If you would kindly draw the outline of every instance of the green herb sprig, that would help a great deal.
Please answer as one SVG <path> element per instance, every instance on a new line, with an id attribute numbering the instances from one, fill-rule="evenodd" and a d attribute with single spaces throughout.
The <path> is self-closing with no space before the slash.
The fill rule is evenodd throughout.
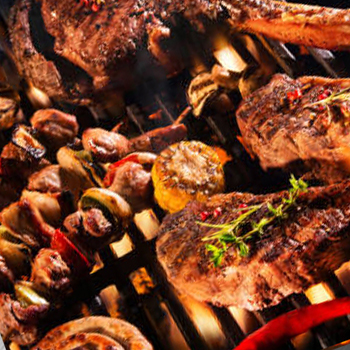
<path id="1" fill-rule="evenodd" d="M 333 118 L 333 115 L 331 107 L 336 106 L 340 108 L 341 113 L 343 116 L 345 121 L 345 125 L 349 124 L 350 115 L 350 111 L 348 107 L 343 105 L 350 101 L 350 87 L 337 92 L 333 92 L 331 95 L 311 104 L 305 105 L 305 109 L 309 108 L 312 109 L 317 108 L 321 108 L 327 111 L 328 117 L 328 123 L 332 123 L 331 122 Z"/>
<path id="2" fill-rule="evenodd" d="M 312 107 L 321 105 L 324 106 L 338 105 L 344 102 L 346 102 L 350 100 L 350 87 L 349 87 L 337 92 L 333 93 L 329 96 L 319 101 L 306 105 L 305 104 L 305 108 L 312 108 Z"/>
<path id="3" fill-rule="evenodd" d="M 247 243 L 256 237 L 261 237 L 272 223 L 277 220 L 282 220 L 288 218 L 288 210 L 295 205 L 300 194 L 306 192 L 308 187 L 307 183 L 300 179 L 297 180 L 292 174 L 290 181 L 291 187 L 288 192 L 288 198 L 283 198 L 282 202 L 279 206 L 275 207 L 268 202 L 242 208 L 235 209 L 233 212 L 241 212 L 237 218 L 229 223 L 216 225 L 202 222 L 197 222 L 199 225 L 218 230 L 203 238 L 203 242 L 213 242 L 204 246 L 211 255 L 210 259 L 216 267 L 220 266 L 225 255 L 230 247 L 235 247 L 238 253 L 241 257 L 245 257 L 249 255 L 249 247 Z M 252 215 L 266 206 L 267 211 L 267 215 L 262 218 L 257 222 L 252 220 Z"/>

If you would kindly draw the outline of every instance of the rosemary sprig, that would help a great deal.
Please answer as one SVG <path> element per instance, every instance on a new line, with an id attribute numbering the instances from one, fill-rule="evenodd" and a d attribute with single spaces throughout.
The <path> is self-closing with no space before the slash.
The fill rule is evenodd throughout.
<path id="1" fill-rule="evenodd" d="M 205 227 L 218 229 L 217 231 L 203 238 L 203 242 L 212 242 L 205 245 L 207 251 L 211 253 L 211 260 L 216 268 L 220 266 L 225 255 L 229 248 L 235 247 L 241 257 L 245 257 L 249 255 L 249 247 L 247 242 L 255 238 L 256 236 L 261 237 L 272 223 L 277 220 L 282 220 L 288 217 L 288 211 L 296 202 L 301 193 L 306 192 L 308 187 L 307 183 L 300 179 L 298 180 L 292 175 L 290 181 L 291 187 L 288 192 L 288 197 L 283 199 L 281 204 L 275 207 L 269 202 L 251 206 L 244 208 L 235 209 L 234 212 L 242 212 L 236 219 L 228 223 L 218 225 L 200 222 L 198 224 Z M 267 208 L 267 214 L 257 222 L 252 220 L 252 215 L 263 208 Z"/>

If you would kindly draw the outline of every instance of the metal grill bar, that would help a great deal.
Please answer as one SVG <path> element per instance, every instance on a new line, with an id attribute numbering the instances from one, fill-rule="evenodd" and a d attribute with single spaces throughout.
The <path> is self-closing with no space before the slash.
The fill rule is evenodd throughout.
<path id="1" fill-rule="evenodd" d="M 106 249 L 100 255 L 105 267 L 95 273 L 77 289 L 71 300 L 83 300 L 88 304 L 91 314 L 107 315 L 108 313 L 105 306 L 98 295 L 102 289 L 114 284 L 125 297 L 128 319 L 139 327 L 151 340 L 157 349 L 166 349 L 165 345 L 158 339 L 156 325 L 150 322 L 150 316 L 145 311 L 142 299 L 130 281 L 130 273 L 141 267 L 146 268 L 156 285 L 156 289 L 152 297 L 156 298 L 160 297 L 166 303 L 172 316 L 191 349 L 209 350 L 210 347 L 194 323 L 191 317 L 178 296 L 177 292 L 169 283 L 156 257 L 154 241 L 147 242 L 136 227 L 132 227 L 130 235 L 136 248 L 130 253 L 120 258 L 116 257 L 110 249 Z M 231 125 L 227 122 L 219 121 L 210 116 L 206 121 L 218 139 L 222 147 L 239 159 L 239 164 L 243 168 L 251 166 L 251 171 L 257 174 L 257 170 L 249 160 L 240 161 L 247 156 L 239 145 L 230 129 Z M 292 77 L 296 77 L 300 73 L 299 64 L 303 59 L 295 54 L 288 46 L 269 39 L 257 36 L 265 48 L 275 59 L 283 71 Z M 211 306 L 227 339 L 227 349 L 236 346 L 245 336 L 238 324 L 227 309 Z M 343 76 L 347 74 L 348 69 L 342 65 L 338 55 L 327 51 L 308 48 L 309 52 L 316 63 L 325 72 L 333 77 Z M 309 301 L 304 294 L 293 296 L 276 307 L 255 314 L 261 325 L 265 324 L 270 320 L 290 310 L 309 305 Z M 324 325 L 311 330 L 318 341 L 314 347 L 315 350 L 322 349 L 342 340 L 342 339 L 329 330 L 335 327 Z M 127 116 L 136 127 L 140 134 L 145 133 L 145 128 L 140 122 L 140 118 L 147 118 L 138 106 L 136 101 L 126 107 Z M 172 123 L 177 117 L 171 112 L 177 109 L 173 106 L 169 107 L 167 102 L 156 92 L 153 96 L 156 103 L 162 110 L 167 119 L 167 123 Z M 348 294 L 335 275 L 332 275 L 327 282 L 337 298 Z M 3 19 L 8 19 L 8 9 L 13 2 L 10 0 L 1 0 L 0 13 Z M 342 328 L 350 329 L 349 319 L 345 318 L 341 320 Z M 288 343 L 284 349 L 294 349 L 292 343 Z M 94 120 L 98 120 L 95 113 L 92 113 Z M 248 179 L 249 170 L 244 176 Z"/>

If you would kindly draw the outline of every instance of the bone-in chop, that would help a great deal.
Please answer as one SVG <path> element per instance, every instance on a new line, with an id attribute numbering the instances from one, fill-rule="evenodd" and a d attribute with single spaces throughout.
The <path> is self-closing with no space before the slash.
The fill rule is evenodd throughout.
<path id="1" fill-rule="evenodd" d="M 46 92 L 49 96 L 59 99 L 85 102 L 98 92 L 113 89 L 123 90 L 131 86 L 135 77 L 142 67 L 144 58 L 147 51 L 169 72 L 178 69 L 177 61 L 178 45 L 173 48 L 170 44 L 173 38 L 174 19 L 181 17 L 188 21 L 196 30 L 203 31 L 214 23 L 228 22 L 235 28 L 254 33 L 259 33 L 282 41 L 331 49 L 348 49 L 350 41 L 350 11 L 313 6 L 300 5 L 268 0 L 187 0 L 183 1 L 151 0 L 107 0 L 105 4 L 97 13 L 86 9 L 74 1 L 40 0 L 18 0 L 13 12 L 11 24 L 11 39 L 14 53 L 19 71 L 38 88 Z"/>

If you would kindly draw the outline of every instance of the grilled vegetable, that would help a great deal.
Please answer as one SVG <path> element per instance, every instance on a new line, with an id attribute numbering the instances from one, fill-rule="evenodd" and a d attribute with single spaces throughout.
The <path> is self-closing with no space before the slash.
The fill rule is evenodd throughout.
<path id="1" fill-rule="evenodd" d="M 75 320 L 58 327 L 49 332 L 32 350 L 69 350 L 89 347 L 97 350 L 108 349 L 150 350 L 154 349 L 136 327 L 122 320 L 105 317 L 88 317 L 81 319 Z"/>
<path id="2" fill-rule="evenodd" d="M 129 221 L 132 216 L 132 211 L 129 205 L 122 197 L 115 193 L 107 189 L 91 188 L 85 192 L 81 199 L 79 203 L 79 208 L 84 211 L 94 208 L 100 209 L 106 218 L 111 222 L 114 227 L 114 231 L 116 235 L 114 238 L 119 240 L 123 235 L 123 227 L 127 226 Z"/>
<path id="3" fill-rule="evenodd" d="M 32 305 L 41 306 L 47 306 L 50 304 L 32 288 L 32 284 L 28 282 L 18 282 L 15 286 L 15 292 L 17 300 L 19 301 L 22 307 L 27 307 Z"/>
<path id="4" fill-rule="evenodd" d="M 32 191 L 23 190 L 21 199 L 26 199 L 30 201 L 39 211 L 45 221 L 46 222 L 51 225 L 56 226 L 59 224 L 61 217 L 61 208 L 60 204 L 58 200 L 59 196 Z"/>
<path id="5" fill-rule="evenodd" d="M 84 274 L 90 271 L 91 265 L 88 260 L 74 244 L 58 229 L 57 229 L 55 233 L 51 242 L 51 248 L 57 251 L 61 256 L 66 263 L 71 267 L 73 271 L 77 272 L 79 274 Z"/>
<path id="6" fill-rule="evenodd" d="M 235 350 L 263 350 L 268 349 L 272 350 L 280 347 L 284 343 L 296 336 L 306 332 L 312 328 L 338 317 L 344 316 L 350 313 L 350 298 L 348 297 L 310 306 L 309 306 L 296 310 L 294 310 L 278 317 L 247 337 Z"/>
<path id="7" fill-rule="evenodd" d="M 5 96 L 2 96 L 0 98 L 0 130 L 4 130 L 9 129 L 15 124 L 22 121 L 24 118 L 22 111 L 20 109 L 18 100 L 14 98 L 10 98 Z M 0 91 L 1 95 L 2 95 L 2 89 L 0 86 Z"/>
<path id="8" fill-rule="evenodd" d="M 88 152 L 84 151 L 77 151 L 73 150 L 68 147 L 62 147 L 57 153 L 57 159 L 60 166 L 64 169 L 75 175 L 81 182 L 81 186 L 85 189 L 96 186 L 101 188 L 103 185 L 102 179 L 103 177 L 103 172 L 101 168 L 94 164 L 91 156 Z"/>
<path id="9" fill-rule="evenodd" d="M 164 150 L 156 160 L 152 170 L 152 178 L 155 190 L 155 197 L 159 205 L 164 209 L 172 213 L 183 209 L 189 201 L 194 200 L 205 201 L 209 196 L 224 191 L 224 174 L 222 165 L 216 152 L 208 146 L 200 142 L 194 141 L 186 141 L 172 145 L 168 149 Z"/>
<path id="10" fill-rule="evenodd" d="M 54 228 L 53 228 L 45 222 L 40 212 L 30 200 L 24 198 L 4 209 L 0 214 L 1 222 L 11 233 L 15 237 L 20 241 L 24 243 L 32 249 L 38 249 L 48 245 L 54 232 Z"/>
<path id="11" fill-rule="evenodd" d="M 12 236 L 4 226 L 0 226 L 0 254 L 5 260 L 7 265 L 14 274 L 18 277 L 24 275 L 29 272 L 30 266 L 30 260 L 31 254 L 29 248 L 25 245 L 21 243 Z"/>
<path id="12" fill-rule="evenodd" d="M 21 125 L 16 128 L 12 135 L 12 142 L 18 147 L 26 151 L 29 155 L 35 159 L 40 159 L 45 155 L 46 151 L 45 147 L 31 135 L 30 130 L 29 128 L 22 125 Z"/>
<path id="13" fill-rule="evenodd" d="M 107 187 L 111 186 L 114 180 L 117 169 L 124 165 L 125 163 L 130 162 L 131 162 L 143 165 L 148 165 L 146 164 L 152 165 L 156 159 L 156 155 L 152 153 L 144 152 L 137 152 L 131 154 L 124 158 L 112 164 L 108 167 L 108 170 L 106 175 L 104 179 L 104 185 Z"/>

